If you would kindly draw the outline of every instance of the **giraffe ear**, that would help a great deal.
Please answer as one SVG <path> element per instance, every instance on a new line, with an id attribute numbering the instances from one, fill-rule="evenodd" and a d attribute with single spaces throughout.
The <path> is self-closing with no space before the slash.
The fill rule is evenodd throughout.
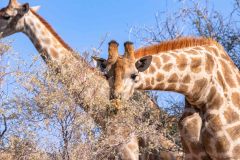
<path id="1" fill-rule="evenodd" d="M 152 61 L 152 56 L 146 56 L 138 60 L 135 64 L 136 67 L 139 72 L 144 72 L 150 65 Z"/>
<path id="2" fill-rule="evenodd" d="M 106 68 L 107 60 L 105 59 L 94 56 L 91 57 L 95 63 L 95 66 L 101 70 L 103 72 L 104 72 Z"/>
<path id="3" fill-rule="evenodd" d="M 21 6 L 21 10 L 20 14 L 24 15 L 25 14 L 29 11 L 29 5 L 30 4 L 26 3 Z"/>
<path id="4" fill-rule="evenodd" d="M 41 7 L 42 6 L 34 6 L 29 8 L 35 12 L 38 12 Z"/>

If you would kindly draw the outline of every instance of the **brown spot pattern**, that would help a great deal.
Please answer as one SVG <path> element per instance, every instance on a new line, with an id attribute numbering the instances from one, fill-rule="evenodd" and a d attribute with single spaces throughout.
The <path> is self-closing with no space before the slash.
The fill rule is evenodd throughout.
<path id="1" fill-rule="evenodd" d="M 217 93 L 215 97 L 213 99 L 210 105 L 210 108 L 213 109 L 219 109 L 223 103 L 223 98 L 221 97 L 219 93 Z"/>
<path id="2" fill-rule="evenodd" d="M 222 124 L 221 119 L 219 115 L 215 116 L 217 115 L 210 115 L 207 117 L 208 127 L 208 128 L 212 130 L 213 132 L 217 132 L 217 131 L 221 130 L 222 126 Z"/>
<path id="3" fill-rule="evenodd" d="M 187 66 L 187 59 L 185 55 L 183 54 L 176 56 L 176 62 L 177 66 L 179 69 L 179 70 L 183 71 Z"/>
<path id="4" fill-rule="evenodd" d="M 154 57 L 153 61 L 158 69 L 159 68 L 161 67 L 161 61 L 159 57 Z"/>
<path id="5" fill-rule="evenodd" d="M 171 76 L 170 77 L 168 80 L 168 83 L 174 83 L 178 82 L 178 75 L 175 73 Z"/>
<path id="6" fill-rule="evenodd" d="M 199 73 L 201 70 L 201 61 L 202 63 L 201 58 L 192 58 L 191 61 L 191 66 L 190 64 L 191 71 L 195 73 Z"/>
<path id="7" fill-rule="evenodd" d="M 232 95 L 232 100 L 234 105 L 240 109 L 240 93 L 234 92 Z"/>
<path id="8" fill-rule="evenodd" d="M 166 90 L 171 91 L 176 91 L 176 84 L 169 84 L 166 88 Z"/>
<path id="9" fill-rule="evenodd" d="M 165 88 L 165 84 L 164 83 L 160 83 L 156 85 L 155 89 L 160 90 L 164 90 Z"/>
<path id="10" fill-rule="evenodd" d="M 169 61 L 171 59 L 170 56 L 166 55 L 168 54 L 163 54 L 161 57 L 163 61 L 163 63 L 165 63 Z"/>
<path id="11" fill-rule="evenodd" d="M 205 67 L 206 72 L 210 74 L 212 73 L 214 65 L 214 60 L 212 56 L 208 54 L 206 54 L 206 58 Z"/>
<path id="12" fill-rule="evenodd" d="M 234 110 L 229 107 L 228 107 L 226 111 L 225 109 L 224 116 L 226 120 L 228 124 L 229 122 L 229 124 L 235 122 L 239 120 L 239 115 L 235 112 L 234 111 Z"/>
<path id="13" fill-rule="evenodd" d="M 163 80 L 164 79 L 164 75 L 160 73 L 158 73 L 157 76 L 156 80 L 159 82 Z"/>
<path id="14" fill-rule="evenodd" d="M 182 82 L 185 83 L 190 83 L 191 79 L 189 75 L 185 75 L 187 76 L 184 76 Z"/>
<path id="15" fill-rule="evenodd" d="M 146 82 L 146 86 L 150 86 L 151 82 L 151 80 L 152 79 L 148 78 L 144 81 Z"/>
<path id="16" fill-rule="evenodd" d="M 52 48 L 50 54 L 51 52 L 51 54 L 54 58 L 58 58 L 58 54 L 56 50 Z"/>
<path id="17" fill-rule="evenodd" d="M 203 137 L 203 142 L 205 149 L 206 150 L 211 153 L 212 153 L 213 150 L 211 146 L 212 143 L 211 142 L 212 137 L 211 133 L 206 130 L 205 130 L 202 135 L 203 136 L 202 139 Z"/>
<path id="18" fill-rule="evenodd" d="M 154 66 L 152 64 L 149 69 L 149 72 L 147 73 L 154 73 L 156 70 Z"/>
<path id="19" fill-rule="evenodd" d="M 228 141 L 225 136 L 224 137 L 218 138 L 217 139 L 216 144 L 216 148 L 218 153 L 227 152 L 229 149 L 230 145 Z"/>
<path id="20" fill-rule="evenodd" d="M 229 68 L 229 67 L 226 63 L 226 61 L 225 63 L 222 59 L 220 62 L 221 62 L 222 68 L 223 73 L 225 80 L 229 86 L 230 87 L 234 88 L 235 86 L 236 88 L 236 85 L 233 79 L 232 80 L 232 75 L 231 68 Z"/>
<path id="21" fill-rule="evenodd" d="M 153 76 L 151 79 L 151 85 L 154 85 L 155 78 Z"/>
<path id="22" fill-rule="evenodd" d="M 174 64 L 169 63 L 169 64 L 164 65 L 163 69 L 166 71 L 170 71 L 172 69 L 173 65 Z"/>
<path id="23" fill-rule="evenodd" d="M 192 91 L 193 94 L 192 95 L 193 101 L 196 101 L 199 97 L 201 94 L 201 90 L 202 92 L 203 88 L 204 90 L 207 84 L 207 79 L 206 78 L 202 78 L 204 79 L 196 80 L 193 87 L 193 93 Z"/>
<path id="24" fill-rule="evenodd" d="M 210 90 L 210 91 L 207 97 L 207 101 L 210 102 L 212 101 L 214 96 L 215 96 L 216 92 L 216 88 L 213 86 Z"/>
<path id="25" fill-rule="evenodd" d="M 240 153 L 240 145 L 236 145 L 238 146 L 235 146 L 232 153 L 233 153 L 233 158 L 234 158 L 237 157 L 235 158 L 239 157 Z"/>
<path id="26" fill-rule="evenodd" d="M 179 89 L 178 89 L 180 93 L 184 93 L 183 94 L 188 92 L 188 86 L 186 85 L 180 85 Z"/>
<path id="27" fill-rule="evenodd" d="M 240 125 L 238 125 L 227 129 L 228 134 L 229 134 L 233 141 L 238 139 L 240 135 Z"/>

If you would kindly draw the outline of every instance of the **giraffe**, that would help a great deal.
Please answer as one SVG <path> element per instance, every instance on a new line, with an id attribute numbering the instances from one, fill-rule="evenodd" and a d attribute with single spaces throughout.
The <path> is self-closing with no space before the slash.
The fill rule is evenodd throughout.
<path id="1" fill-rule="evenodd" d="M 0 32 L 1 38 L 3 38 L 18 32 L 24 33 L 32 42 L 35 47 L 38 51 L 45 62 L 49 65 L 53 64 L 57 66 L 61 73 L 65 73 L 69 71 L 69 65 L 76 64 L 74 63 L 79 63 L 79 59 L 83 60 L 81 57 L 77 56 L 69 45 L 62 40 L 62 39 L 46 21 L 39 15 L 35 12 L 40 8 L 38 7 L 32 7 L 30 8 L 28 3 L 21 4 L 15 0 L 10 0 L 7 7 L 0 9 Z M 120 151 L 123 151 L 120 154 L 122 159 L 127 160 L 138 160 L 139 153 L 138 152 L 138 143 L 136 139 L 136 136 L 132 136 L 129 142 L 120 146 Z M 135 147 L 128 147 L 133 146 Z"/>
<path id="2" fill-rule="evenodd" d="M 192 105 L 188 110 L 180 122 L 186 130 L 187 134 L 192 132 L 203 146 L 208 155 L 212 159 L 240 159 L 240 137 L 238 132 L 240 128 L 239 112 L 240 102 L 240 75 L 239 71 L 225 51 L 223 47 L 214 40 L 207 38 L 200 38 L 189 37 L 163 42 L 159 44 L 139 49 L 135 53 L 135 62 L 130 61 L 121 57 L 112 68 L 114 70 L 113 96 L 116 98 L 128 99 L 132 94 L 134 89 L 149 90 L 162 90 L 179 92 L 185 95 L 187 100 Z M 199 148 L 196 148 L 194 158 L 204 159 L 209 157 L 199 156 Z"/>
<path id="3" fill-rule="evenodd" d="M 194 110 L 194 108 L 190 106 L 190 105 L 186 100 L 186 107 L 184 113 L 179 122 L 179 127 L 181 131 L 181 139 L 186 159 L 198 159 L 195 157 L 201 157 L 201 159 L 210 159 L 204 149 L 200 141 L 199 140 L 199 133 L 201 129 L 201 118 L 197 110 Z M 107 44 L 109 45 L 108 50 L 109 57 L 114 57 L 116 57 L 114 61 L 112 61 L 109 65 L 108 60 L 109 58 L 106 60 L 102 58 L 96 57 L 92 57 L 97 63 L 97 68 L 99 68 L 103 73 L 107 79 L 111 88 L 115 88 L 114 87 L 114 68 L 117 64 L 121 63 L 122 59 L 126 58 L 128 62 L 129 59 L 133 61 L 134 61 L 135 58 L 134 47 L 132 42 L 126 42 L 124 43 L 124 47 L 125 51 L 123 56 L 118 55 L 118 45 L 119 45 L 114 39 Z M 110 67 L 106 70 L 107 63 Z M 112 53 L 117 54 L 114 56 L 112 54 Z M 119 63 L 116 63 L 118 59 Z M 111 89 L 110 93 L 111 91 L 112 93 L 113 89 Z M 192 130 L 196 131 L 194 132 L 194 134 Z M 196 121 L 198 122 L 196 125 Z"/>

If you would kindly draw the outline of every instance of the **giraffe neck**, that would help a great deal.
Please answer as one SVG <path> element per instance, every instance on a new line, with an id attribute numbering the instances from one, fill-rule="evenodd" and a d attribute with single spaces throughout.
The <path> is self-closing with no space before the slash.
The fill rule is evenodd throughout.
<path id="1" fill-rule="evenodd" d="M 56 33 L 46 21 L 36 13 L 34 11 L 30 11 L 26 16 L 24 20 L 24 26 L 23 33 L 25 33 L 30 39 L 46 63 L 47 62 L 54 62 L 59 64 L 60 63 L 65 59 L 70 57 L 74 57 L 73 55 L 73 51 Z"/>
<path id="2" fill-rule="evenodd" d="M 210 74 L 212 73 L 214 66 L 208 66 L 214 64 L 214 58 L 207 53 L 202 52 L 207 49 L 203 48 L 205 47 L 201 47 L 191 47 L 179 50 L 166 52 L 152 55 L 153 57 L 152 62 L 149 68 L 144 72 L 140 72 L 140 80 L 137 85 L 138 89 L 147 90 L 156 90 L 173 91 L 181 93 L 185 95 L 191 102 L 196 104 L 203 103 L 205 95 L 208 91 L 208 87 L 211 83 L 211 78 Z"/>

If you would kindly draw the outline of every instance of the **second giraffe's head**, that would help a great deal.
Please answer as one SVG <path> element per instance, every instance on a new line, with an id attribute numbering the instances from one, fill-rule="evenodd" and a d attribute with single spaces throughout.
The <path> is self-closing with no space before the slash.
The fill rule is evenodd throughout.
<path id="1" fill-rule="evenodd" d="M 123 56 L 118 55 L 118 49 L 116 41 L 111 41 L 109 44 L 108 50 L 109 54 L 109 58 L 107 60 L 100 58 L 93 57 L 98 63 L 99 68 L 100 67 L 101 71 L 104 71 L 105 75 L 109 82 L 109 84 L 111 88 L 111 94 L 112 98 L 117 99 L 125 99 L 125 100 L 129 99 L 132 95 L 134 91 L 134 89 L 138 87 L 138 85 L 141 80 L 141 78 L 139 74 L 140 72 L 144 72 L 150 65 L 152 60 L 152 56 L 147 56 L 142 58 L 138 60 L 135 59 L 134 52 L 134 47 L 132 42 L 125 42 L 124 45 L 125 52 Z M 111 57 L 114 57 L 113 61 L 111 61 Z M 113 53 L 116 55 L 112 56 L 112 54 Z"/>
<path id="2" fill-rule="evenodd" d="M 0 12 L 0 37 L 5 37 L 10 35 L 16 32 L 19 32 L 24 30 L 24 19 L 25 15 L 29 12 L 30 8 L 28 3 L 22 4 L 18 3 L 17 0 L 10 0 L 7 6 L 7 7 L 1 9 Z M 33 10 L 37 10 L 37 7 L 33 7 Z"/>

